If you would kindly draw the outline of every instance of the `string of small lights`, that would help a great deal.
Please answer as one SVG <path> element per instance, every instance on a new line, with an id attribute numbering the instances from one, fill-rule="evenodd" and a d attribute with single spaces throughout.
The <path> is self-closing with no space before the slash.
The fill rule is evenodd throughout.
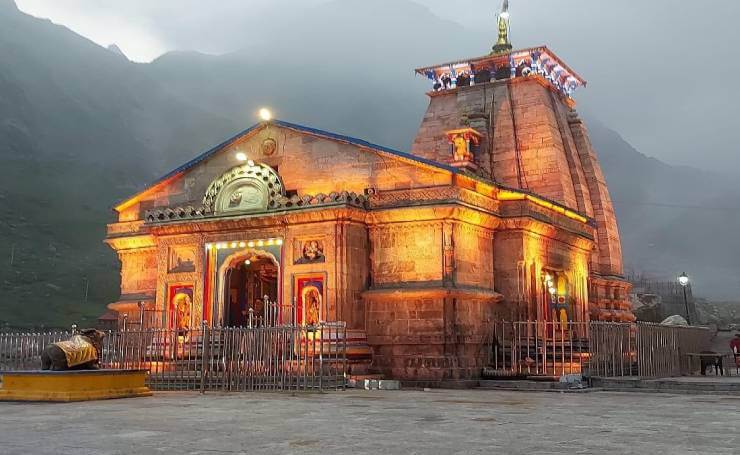
<path id="1" fill-rule="evenodd" d="M 207 250 L 216 249 L 216 250 L 225 249 L 248 248 L 271 246 L 281 246 L 283 243 L 283 239 L 279 238 L 269 238 L 267 239 L 263 239 L 243 241 L 220 242 L 212 243 L 207 243 L 205 246 Z"/>

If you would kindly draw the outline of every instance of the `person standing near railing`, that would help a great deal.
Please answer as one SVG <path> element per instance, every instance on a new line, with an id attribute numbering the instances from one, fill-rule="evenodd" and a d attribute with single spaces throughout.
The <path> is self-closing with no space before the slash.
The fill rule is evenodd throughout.
<path id="1" fill-rule="evenodd" d="M 736 333 L 734 337 L 730 342 L 730 349 L 732 350 L 734 358 L 736 369 L 740 367 L 740 333 Z"/>

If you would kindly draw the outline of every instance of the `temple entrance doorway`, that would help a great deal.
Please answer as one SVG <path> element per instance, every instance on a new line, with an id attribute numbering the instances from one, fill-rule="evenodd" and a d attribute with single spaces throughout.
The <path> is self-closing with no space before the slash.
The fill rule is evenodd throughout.
<path id="1" fill-rule="evenodd" d="M 226 271 L 223 301 L 225 305 L 224 312 L 224 325 L 229 326 L 237 326 L 241 327 L 250 326 L 261 326 L 270 320 L 270 310 L 278 298 L 279 269 L 272 256 L 256 253 L 249 253 L 235 261 Z M 264 300 L 266 295 L 268 303 Z M 269 302 L 274 302 L 271 306 Z"/>

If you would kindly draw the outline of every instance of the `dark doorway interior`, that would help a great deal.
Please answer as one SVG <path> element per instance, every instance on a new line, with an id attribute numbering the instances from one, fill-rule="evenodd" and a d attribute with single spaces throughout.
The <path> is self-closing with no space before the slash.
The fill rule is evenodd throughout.
<path id="1" fill-rule="evenodd" d="M 254 256 L 242 261 L 227 271 L 226 279 L 227 281 L 225 301 L 228 307 L 226 313 L 226 320 L 224 321 L 227 326 L 248 326 L 250 310 L 251 308 L 253 316 L 253 324 L 260 325 L 264 318 L 265 311 L 264 296 L 268 296 L 269 300 L 273 302 L 277 300 L 278 288 L 278 268 L 270 258 Z"/>

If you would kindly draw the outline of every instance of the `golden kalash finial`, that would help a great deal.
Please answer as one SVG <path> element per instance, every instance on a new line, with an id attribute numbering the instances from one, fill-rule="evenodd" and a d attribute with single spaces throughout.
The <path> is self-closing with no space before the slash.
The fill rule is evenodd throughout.
<path id="1" fill-rule="evenodd" d="M 504 53 L 512 50 L 512 45 L 509 39 L 510 25 L 509 4 L 509 0 L 504 0 L 501 10 L 498 16 L 498 40 L 493 49 L 493 53 Z"/>

